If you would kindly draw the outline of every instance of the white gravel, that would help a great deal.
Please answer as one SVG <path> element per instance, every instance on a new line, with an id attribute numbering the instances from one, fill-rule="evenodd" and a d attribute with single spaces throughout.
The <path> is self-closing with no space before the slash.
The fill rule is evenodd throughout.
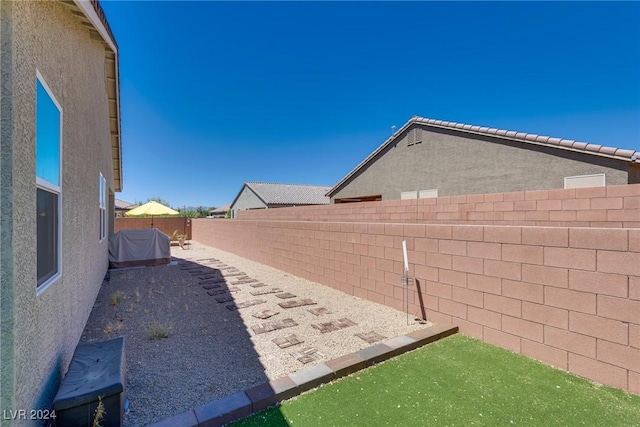
<path id="1" fill-rule="evenodd" d="M 162 266 L 111 272 L 111 280 L 103 285 L 82 337 L 82 342 L 101 341 L 113 336 L 125 335 L 127 370 L 126 394 L 130 402 L 130 410 L 125 419 L 125 427 L 146 425 L 185 411 L 208 402 L 330 359 L 362 349 L 370 345 L 353 334 L 374 331 L 389 338 L 430 326 L 417 322 L 403 312 L 349 295 L 322 285 L 196 242 L 191 242 L 189 251 L 172 246 L 172 255 L 179 260 L 188 260 L 213 268 L 211 262 L 198 260 L 214 258 L 245 273 L 269 287 L 254 288 L 247 284 L 237 285 L 242 290 L 232 294 L 236 302 L 257 299 L 267 300 L 264 304 L 233 311 L 218 303 L 203 289 L 199 279 L 179 266 Z M 286 309 L 277 306 L 284 301 L 273 294 L 253 296 L 248 292 L 275 287 L 296 295 L 295 299 L 308 298 L 319 304 Z M 256 335 L 250 327 L 260 323 L 292 317 L 298 326 Z M 337 320 L 346 317 L 357 325 L 324 334 L 310 325 Z M 313 346 L 324 356 L 305 365 L 289 354 L 294 351 Z M 152 322 L 172 327 L 170 338 L 159 340 L 149 340 L 146 328 Z M 280 348 L 271 340 L 294 333 L 303 343 L 284 349 Z M 251 314 L 267 309 L 280 313 L 262 321 Z M 312 314 L 307 310 L 321 307 L 329 309 L 332 313 L 318 316 Z M 110 299 L 118 290 L 126 296 L 116 305 L 110 305 Z"/>

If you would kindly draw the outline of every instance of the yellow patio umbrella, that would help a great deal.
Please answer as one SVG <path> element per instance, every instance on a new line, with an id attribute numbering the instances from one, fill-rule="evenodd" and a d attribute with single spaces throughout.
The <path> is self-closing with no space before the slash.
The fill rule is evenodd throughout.
<path id="1" fill-rule="evenodd" d="M 153 228 L 153 216 L 160 215 L 179 215 L 180 213 L 166 206 L 154 201 L 150 201 L 142 205 L 127 212 L 126 213 L 127 216 L 133 216 L 150 215 L 152 219 L 151 227 Z"/>

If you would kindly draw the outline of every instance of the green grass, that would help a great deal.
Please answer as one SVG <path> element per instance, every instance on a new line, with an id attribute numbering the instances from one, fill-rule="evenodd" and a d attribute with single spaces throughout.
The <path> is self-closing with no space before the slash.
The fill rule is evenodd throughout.
<path id="1" fill-rule="evenodd" d="M 455 335 L 348 377 L 324 386 L 243 420 L 233 423 L 233 427 L 258 426 L 464 426 L 472 425 L 503 426 L 519 425 L 532 426 L 640 426 L 640 396 L 628 394 L 620 390 L 598 385 L 522 356 L 462 335 Z"/>

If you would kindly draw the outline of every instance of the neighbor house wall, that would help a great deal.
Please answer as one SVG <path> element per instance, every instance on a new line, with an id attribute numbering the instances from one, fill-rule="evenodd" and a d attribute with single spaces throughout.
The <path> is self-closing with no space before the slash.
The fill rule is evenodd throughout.
<path id="1" fill-rule="evenodd" d="M 400 199 L 400 192 L 437 189 L 440 196 L 447 196 L 564 188 L 564 176 L 606 173 L 606 185 L 628 184 L 627 162 L 576 152 L 470 134 L 452 130 L 436 129 L 414 124 L 343 185 L 331 198 L 332 202 L 336 199 L 382 194 L 382 200 Z M 422 143 L 408 145 L 408 135 L 415 129 L 422 129 Z"/>
<path id="2" fill-rule="evenodd" d="M 193 236 L 195 240 L 271 266 L 356 296 L 403 310 L 402 263 L 402 240 L 407 242 L 410 273 L 419 283 L 427 319 L 443 324 L 457 324 L 463 333 L 540 360 L 592 380 L 640 394 L 640 229 L 607 228 L 421 224 L 364 221 L 360 222 L 263 220 L 214 221 L 198 219 L 193 223 Z M 409 293 L 409 310 L 413 316 L 421 313 L 417 287 L 413 284 Z M 617 188 L 617 197 L 640 197 L 640 185 Z"/>
<path id="3" fill-rule="evenodd" d="M 232 203 L 231 209 L 235 215 L 239 211 L 249 209 L 261 209 L 268 207 L 246 184 L 237 199 Z"/>
<path id="4" fill-rule="evenodd" d="M 3 200 L 7 184 L 10 191 L 11 224 L 5 224 L 5 211 L 2 212 L 3 233 L 10 227 L 11 243 L 9 248 L 3 238 L 3 253 L 8 247 L 13 253 L 3 257 L 2 271 L 14 271 L 9 281 L 2 280 L 3 318 L 6 304 L 12 311 L 13 331 L 7 332 L 3 321 L 2 350 L 4 355 L 6 345 L 12 346 L 13 361 L 3 360 L 3 409 L 27 409 L 48 408 L 65 373 L 92 307 L 108 265 L 108 239 L 99 242 L 99 172 L 105 176 L 108 188 L 113 190 L 114 184 L 106 87 L 105 48 L 102 42 L 91 37 L 87 28 L 61 2 L 2 2 L 3 33 L 8 19 L 11 32 L 9 70 L 5 70 L 5 44 L 2 53 L 3 88 L 9 81 L 12 116 L 5 122 L 5 102 L 3 98 L 2 148 Z M 61 277 L 36 296 L 36 187 L 35 152 L 36 70 L 40 73 L 62 108 L 62 145 L 61 188 L 62 260 Z M 5 363 L 11 363 L 13 371 L 10 379 L 4 376 Z"/>

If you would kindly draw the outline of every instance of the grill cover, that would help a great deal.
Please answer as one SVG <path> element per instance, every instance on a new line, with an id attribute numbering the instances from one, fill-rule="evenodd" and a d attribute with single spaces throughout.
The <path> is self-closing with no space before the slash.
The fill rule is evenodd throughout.
<path id="1" fill-rule="evenodd" d="M 119 268 L 139 266 L 148 266 L 168 264 L 171 260 L 170 247 L 170 237 L 156 229 L 135 229 L 123 230 L 110 237 L 109 242 L 109 268 Z"/>

